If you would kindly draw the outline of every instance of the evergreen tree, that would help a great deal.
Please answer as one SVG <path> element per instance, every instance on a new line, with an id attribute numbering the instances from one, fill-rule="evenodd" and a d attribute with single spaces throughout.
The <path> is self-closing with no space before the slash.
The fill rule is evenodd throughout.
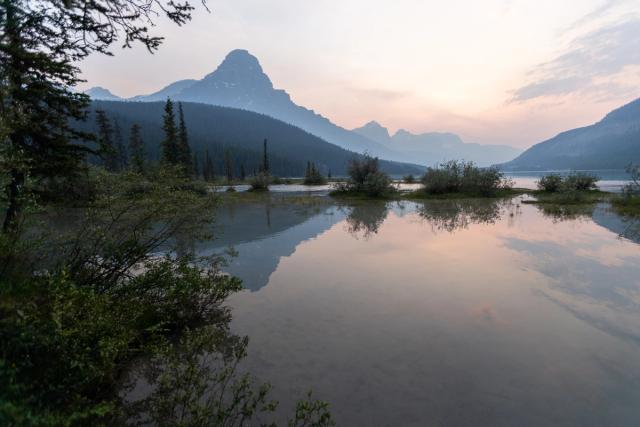
<path id="1" fill-rule="evenodd" d="M 175 116 L 173 106 L 173 102 L 168 98 L 165 105 L 163 120 L 163 130 L 165 135 L 162 144 L 162 156 L 161 158 L 164 163 L 172 165 L 177 165 L 180 159 L 179 152 L 178 130 L 176 129 L 175 120 Z"/>
<path id="2" fill-rule="evenodd" d="M 116 162 L 117 166 L 115 170 L 120 171 L 124 170 L 128 168 L 128 156 L 121 129 L 117 121 L 115 121 L 114 133 L 114 137 L 116 157 Z"/>
<path id="3" fill-rule="evenodd" d="M 191 174 L 193 168 L 192 165 L 191 151 L 188 140 L 188 135 L 186 126 L 184 118 L 183 108 L 181 103 L 178 104 L 179 110 L 179 124 L 177 154 L 177 163 L 183 166 L 187 174 Z"/>
<path id="4" fill-rule="evenodd" d="M 6 136 L 2 142 L 1 162 L 8 184 L 5 188 L 6 194 L 6 207 L 3 225 L 3 232 L 17 232 L 26 179 L 28 175 L 38 179 L 47 179 L 60 176 L 73 177 L 78 171 L 86 149 L 72 143 L 72 139 L 87 139 L 89 135 L 77 133 L 68 125 L 68 118 L 82 120 L 85 116 L 85 110 L 89 99 L 68 89 L 78 83 L 78 70 L 71 62 L 73 46 L 68 34 L 60 34 L 52 23 L 52 17 L 47 13 L 46 8 L 33 5 L 29 1 L 3 0 L 0 4 L 0 113 L 6 126 Z"/>
<path id="5" fill-rule="evenodd" d="M 214 181 L 215 179 L 215 172 L 212 159 L 211 158 L 208 150 L 206 150 L 205 155 L 205 160 L 203 170 L 203 174 L 205 181 Z"/>
<path id="6" fill-rule="evenodd" d="M 62 177 L 72 178 L 82 171 L 82 162 L 89 149 L 85 146 L 72 142 L 91 139 L 91 135 L 75 131 L 69 124 L 70 120 L 80 121 L 85 120 L 89 97 L 72 89 L 80 82 L 78 69 L 74 64 L 94 52 L 108 53 L 110 45 L 123 36 L 125 47 L 130 47 L 136 42 L 140 42 L 150 51 L 156 50 L 162 42 L 162 36 L 151 36 L 148 31 L 159 14 L 165 15 L 170 21 L 182 25 L 190 19 L 193 8 L 188 4 L 166 0 L 159 0 L 151 2 L 128 0 L 60 1 L 0 0 L 0 114 L 7 127 L 2 147 L 2 159 L 10 159 L 6 163 L 6 206 L 2 232 L 15 232 L 17 228 L 27 175 L 41 180 Z"/>
<path id="7" fill-rule="evenodd" d="M 307 168 L 305 173 L 304 182 L 305 185 L 320 185 L 326 183 L 326 179 L 322 175 L 319 170 L 316 166 L 314 162 L 307 161 Z"/>
<path id="8" fill-rule="evenodd" d="M 242 181 L 244 181 L 246 177 L 246 174 L 244 162 L 242 162 L 240 166 L 240 177 Z"/>
<path id="9" fill-rule="evenodd" d="M 118 170 L 118 154 L 115 146 L 114 145 L 113 138 L 114 130 L 108 117 L 103 110 L 98 109 L 96 112 L 96 122 L 98 129 L 97 137 L 98 147 L 98 153 L 103 162 L 105 168 L 109 171 L 114 172 Z"/>
<path id="10" fill-rule="evenodd" d="M 199 160 L 197 154 L 197 152 L 194 152 L 193 157 L 192 163 L 193 171 L 193 175 L 195 179 L 199 179 L 200 175 Z"/>
<path id="11" fill-rule="evenodd" d="M 263 144 L 263 155 L 262 172 L 269 174 L 270 172 L 270 168 L 268 152 L 267 145 L 267 139 L 264 139 Z"/>
<path id="12" fill-rule="evenodd" d="M 140 127 L 137 123 L 132 125 L 130 132 L 129 139 L 129 145 L 130 163 L 133 170 L 138 173 L 143 174 L 145 169 L 144 160 L 145 153 L 144 152 L 144 143 L 140 134 Z"/>
<path id="13" fill-rule="evenodd" d="M 230 185 L 233 179 L 233 161 L 231 155 L 231 153 L 229 149 L 225 149 L 224 156 L 224 169 L 227 182 Z"/>

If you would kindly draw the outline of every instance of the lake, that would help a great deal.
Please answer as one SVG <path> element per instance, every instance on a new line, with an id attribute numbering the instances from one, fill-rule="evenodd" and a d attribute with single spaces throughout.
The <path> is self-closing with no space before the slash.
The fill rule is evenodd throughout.
<path id="1" fill-rule="evenodd" d="M 559 212 L 524 203 L 521 197 L 506 201 L 471 200 L 459 201 L 338 203 L 321 195 L 309 204 L 276 194 L 245 203 L 225 204 L 217 214 L 220 239 L 200 245 L 200 253 L 214 253 L 232 245 L 238 253 L 227 269 L 243 278 L 247 290 L 232 297 L 233 331 L 251 337 L 245 368 L 273 385 L 273 397 L 281 401 L 282 413 L 290 413 L 294 401 L 313 388 L 315 397 L 328 401 L 338 426 L 638 426 L 640 410 L 640 225 L 613 214 L 606 205 Z"/>

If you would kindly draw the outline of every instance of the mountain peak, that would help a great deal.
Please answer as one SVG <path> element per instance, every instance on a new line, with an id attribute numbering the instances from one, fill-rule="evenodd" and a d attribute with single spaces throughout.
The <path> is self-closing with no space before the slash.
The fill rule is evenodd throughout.
<path id="1" fill-rule="evenodd" d="M 87 95 L 92 99 L 95 100 L 121 100 L 122 98 L 112 93 L 107 89 L 99 86 L 95 86 L 83 92 Z"/>
<path id="2" fill-rule="evenodd" d="M 225 58 L 215 71 L 206 76 L 203 80 L 211 83 L 217 86 L 233 87 L 240 86 L 247 88 L 267 90 L 273 90 L 273 85 L 269 78 L 264 72 L 257 58 L 246 50 L 242 49 L 236 49 L 227 54 Z"/>
<path id="3" fill-rule="evenodd" d="M 390 139 L 390 135 L 387 128 L 383 127 L 381 124 L 376 121 L 370 121 L 363 126 L 357 129 L 353 129 L 353 132 L 357 133 L 370 139 L 377 142 L 383 143 L 387 143 Z"/>

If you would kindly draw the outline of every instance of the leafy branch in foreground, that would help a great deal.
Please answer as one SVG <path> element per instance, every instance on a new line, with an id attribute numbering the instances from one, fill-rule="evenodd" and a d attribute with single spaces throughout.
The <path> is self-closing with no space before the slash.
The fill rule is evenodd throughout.
<path id="1" fill-rule="evenodd" d="M 206 377 L 207 364 L 200 380 L 211 379 L 206 388 L 191 386 L 205 383 L 184 382 L 183 372 L 195 372 L 195 362 L 207 357 L 226 363 L 244 357 L 247 339 L 230 333 L 231 311 L 224 305 L 227 298 L 242 288 L 240 280 L 221 272 L 223 260 L 216 258 L 196 258 L 186 243 L 206 235 L 217 199 L 185 179 L 183 173 L 160 170 L 152 180 L 136 174 L 114 175 L 99 172 L 94 178 L 97 194 L 86 207 L 60 210 L 50 206 L 42 214 L 45 226 L 32 226 L 23 233 L 21 251 L 9 241 L 13 236 L 0 233 L 0 260 L 11 260 L 10 265 L 4 264 L 0 276 L 0 410 L 0 425 L 74 426 L 79 425 L 124 425 L 146 416 L 163 418 L 163 425 L 204 425 L 183 423 L 176 420 L 201 419 L 199 406 L 222 371 L 229 386 L 219 391 L 218 413 L 228 414 L 226 419 L 240 419 L 253 423 L 259 408 L 250 402 L 266 401 L 267 386 L 260 386 L 255 392 L 249 377 L 225 368 Z M 125 392 L 136 384 L 122 380 L 144 361 L 156 361 L 156 374 L 147 412 L 137 414 Z M 168 417 L 168 406 L 180 389 L 188 390 L 188 395 L 180 395 L 179 402 L 192 402 Z M 177 384 L 181 387 L 167 389 L 165 384 Z M 163 397 L 157 392 L 165 390 L 168 394 Z M 56 224 L 59 215 L 65 221 Z"/>
<path id="2" fill-rule="evenodd" d="M 72 90 L 81 81 L 76 63 L 94 52 L 110 54 L 110 47 L 122 37 L 124 47 L 131 47 L 133 43 L 140 42 L 151 52 L 159 48 L 163 38 L 149 34 L 155 19 L 162 15 L 180 26 L 190 20 L 193 7 L 187 2 L 152 0 L 1 0 L 0 5 L 0 116 L 6 118 L 7 134 L 2 140 L 2 163 L 9 166 L 0 171 L 9 177 L 6 192 L 7 205 L 4 212 L 3 233 L 16 233 L 21 212 L 21 199 L 27 179 L 45 180 L 62 176 L 73 178 L 81 171 L 81 161 L 91 149 L 73 142 L 83 140 L 93 140 L 92 135 L 76 131 L 69 123 L 73 120 L 81 121 L 85 119 L 89 98 Z M 6 161 L 20 156 L 21 162 Z"/>
<path id="3" fill-rule="evenodd" d="M 226 334 L 213 327 L 207 326 L 187 330 L 176 345 L 164 345 L 145 366 L 144 380 L 151 385 L 152 390 L 145 398 L 131 402 L 130 408 L 136 415 L 132 421 L 133 425 L 145 425 L 149 423 L 162 427 L 236 426 L 259 425 L 277 426 L 275 422 L 266 422 L 277 408 L 279 402 L 269 399 L 270 386 L 266 384 L 256 384 L 249 374 L 239 372 L 239 365 L 246 355 L 248 339 Z M 314 400 L 310 392 L 305 400 L 297 402 L 294 417 L 287 422 L 289 427 L 314 426 L 319 427 L 334 425 L 326 403 Z"/>

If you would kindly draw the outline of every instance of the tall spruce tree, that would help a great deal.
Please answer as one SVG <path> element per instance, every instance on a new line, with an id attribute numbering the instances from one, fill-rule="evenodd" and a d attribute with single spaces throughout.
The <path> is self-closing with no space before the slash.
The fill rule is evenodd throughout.
<path id="1" fill-rule="evenodd" d="M 224 154 L 224 170 L 228 185 L 229 184 L 231 184 L 234 175 L 233 166 L 233 160 L 231 155 L 231 151 L 229 149 L 225 149 Z"/>
<path id="2" fill-rule="evenodd" d="M 118 153 L 113 141 L 114 129 L 109 119 L 104 110 L 98 109 L 96 112 L 97 136 L 98 148 L 98 153 L 102 161 L 104 166 L 108 171 L 113 172 L 118 171 Z"/>
<path id="3" fill-rule="evenodd" d="M 114 127 L 114 144 L 116 155 L 116 162 L 117 166 L 116 170 L 120 171 L 124 170 L 128 168 L 128 156 L 127 151 L 121 129 L 117 120 L 116 119 Z"/>
<path id="4" fill-rule="evenodd" d="M 263 155 L 262 170 L 265 174 L 269 174 L 270 172 L 270 165 L 269 160 L 267 143 L 267 139 L 264 139 L 263 144 Z"/>
<path id="5" fill-rule="evenodd" d="M 132 170 L 138 173 L 143 174 L 145 171 L 145 160 L 144 162 L 145 153 L 144 142 L 141 136 L 140 131 L 141 130 L 140 126 L 136 123 L 131 126 L 129 137 L 129 145 L 130 163 Z"/>
<path id="6" fill-rule="evenodd" d="M 193 8 L 188 2 L 183 3 L 170 0 L 143 1 L 129 0 L 100 0 L 88 1 L 74 0 L 56 1 L 0 0 L 0 114 L 5 120 L 7 129 L 1 152 L 2 173 L 6 175 L 6 205 L 3 223 L 3 232 L 13 232 L 17 230 L 27 175 L 40 180 L 64 176 L 72 178 L 81 172 L 87 147 L 72 141 L 91 139 L 90 135 L 75 131 L 69 124 L 70 120 L 85 120 L 89 98 L 73 89 L 80 81 L 76 63 L 94 52 L 109 54 L 109 47 L 122 37 L 126 48 L 140 41 L 149 51 L 157 50 L 163 37 L 149 34 L 149 29 L 160 13 L 181 26 L 190 19 Z"/>
<path id="7" fill-rule="evenodd" d="M 208 150 L 206 150 L 203 168 L 203 178 L 207 181 L 214 181 L 215 179 L 215 172 L 212 159 L 211 158 Z"/>
<path id="8" fill-rule="evenodd" d="M 193 167 L 193 176 L 196 180 L 200 178 L 200 172 L 199 161 L 198 157 L 197 152 L 194 152 L 193 157 L 192 163 Z"/>
<path id="9" fill-rule="evenodd" d="M 163 119 L 163 124 L 164 138 L 162 142 L 162 153 L 161 158 L 164 163 L 172 165 L 176 165 L 179 163 L 178 138 L 178 131 L 175 124 L 175 116 L 173 106 L 173 102 L 168 98 L 165 104 Z"/>
<path id="10" fill-rule="evenodd" d="M 187 174 L 191 174 L 193 168 L 190 145 L 189 146 L 187 129 L 184 118 L 182 103 L 178 103 L 179 115 L 178 143 L 177 150 L 177 163 L 183 166 Z"/>

